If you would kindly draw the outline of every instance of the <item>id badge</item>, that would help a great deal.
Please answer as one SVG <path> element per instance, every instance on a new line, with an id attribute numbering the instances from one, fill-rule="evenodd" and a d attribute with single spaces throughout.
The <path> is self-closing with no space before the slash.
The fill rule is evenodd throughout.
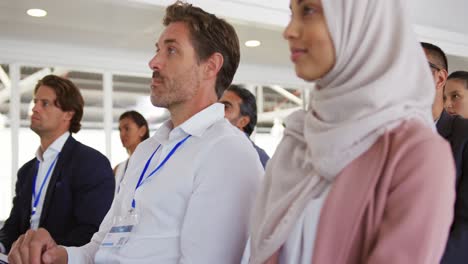
<path id="1" fill-rule="evenodd" d="M 138 224 L 138 215 L 135 211 L 130 211 L 128 215 L 122 216 L 115 216 L 113 220 L 113 225 L 110 230 L 106 235 L 101 244 L 101 247 L 112 248 L 119 248 L 125 245 L 128 241 L 133 228 Z"/>

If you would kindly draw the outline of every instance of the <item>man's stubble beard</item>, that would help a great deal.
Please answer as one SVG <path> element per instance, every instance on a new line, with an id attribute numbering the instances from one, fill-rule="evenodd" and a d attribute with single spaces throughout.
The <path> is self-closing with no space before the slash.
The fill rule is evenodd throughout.
<path id="1" fill-rule="evenodd" d="M 200 80 L 196 76 L 195 65 L 190 69 L 190 73 L 184 78 L 177 76 L 173 79 L 168 79 L 161 75 L 160 77 L 162 81 L 161 85 L 165 90 L 161 97 L 159 96 L 151 94 L 151 101 L 154 106 L 169 109 L 173 106 L 183 103 L 192 99 L 198 92 L 200 84 Z M 186 73 L 181 76 L 187 75 Z"/>

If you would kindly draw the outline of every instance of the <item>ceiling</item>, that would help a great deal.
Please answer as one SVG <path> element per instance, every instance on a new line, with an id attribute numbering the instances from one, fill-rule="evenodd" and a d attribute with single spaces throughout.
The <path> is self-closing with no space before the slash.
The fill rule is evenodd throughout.
<path id="1" fill-rule="evenodd" d="M 51 67 L 60 66 L 71 70 L 67 73 L 85 88 L 101 84 L 98 76 L 104 72 L 112 72 L 117 83 L 114 87 L 125 86 L 120 92 L 122 98 L 127 98 L 127 91 L 136 91 L 141 94 L 145 93 L 145 83 L 150 73 L 147 63 L 154 52 L 154 44 L 162 29 L 161 23 L 165 6 L 174 2 L 166 0 L 5 0 L 0 2 L 0 64 L 18 63 L 30 67 L 31 73 L 45 66 Z M 194 0 L 190 2 L 218 15 L 225 18 L 234 25 L 242 43 L 251 39 L 259 39 L 262 43 L 261 47 L 253 48 L 241 47 L 241 64 L 234 81 L 240 83 L 266 86 L 279 84 L 285 87 L 293 87 L 299 90 L 308 85 L 296 77 L 289 59 L 287 43 L 282 39 L 282 31 L 289 19 L 289 0 Z M 421 40 L 432 42 L 442 47 L 449 55 L 449 65 L 450 71 L 462 69 L 468 70 L 468 18 L 466 14 L 468 7 L 468 0 L 405 0 L 412 16 L 415 28 Z M 267 88 L 265 92 L 265 109 L 272 109 L 279 104 L 285 105 L 284 100 Z M 90 122 L 100 117 L 90 115 L 94 110 L 96 115 L 101 114 L 100 104 L 102 95 L 91 91 L 89 96 L 95 96 L 89 102 L 100 100 L 96 105 L 97 109 L 88 111 Z M 41 8 L 47 10 L 48 14 L 45 18 L 34 18 L 24 14 L 28 8 Z M 114 113 L 114 120 L 125 106 L 114 102 L 114 106 L 119 110 Z M 294 89 L 286 89 L 293 93 L 299 93 Z M 23 104 L 27 104 L 27 95 Z M 135 78 L 124 77 L 131 75 Z"/>
<path id="2" fill-rule="evenodd" d="M 0 60 L 8 62 L 14 60 L 13 54 L 25 61 L 37 62 L 32 58 L 41 53 L 55 53 L 63 58 L 57 60 L 64 64 L 75 64 L 71 61 L 66 58 L 74 59 L 74 53 L 80 52 L 92 56 L 112 59 L 122 54 L 137 72 L 143 73 L 147 71 L 146 64 L 154 50 L 154 43 L 162 29 L 161 24 L 165 6 L 173 2 L 166 0 L 81 0 L 77 1 L 65 0 L 10 0 L 0 2 L 0 56 Z M 242 43 L 253 38 L 262 41 L 262 46 L 255 48 L 248 48 L 242 45 L 241 52 L 241 65 L 256 65 L 287 69 L 291 83 L 302 83 L 294 77 L 289 60 L 287 43 L 282 39 L 281 33 L 289 18 L 289 0 L 192 0 L 191 2 L 225 18 L 234 24 Z M 454 68 L 467 67 L 468 47 L 468 17 L 465 12 L 468 8 L 468 0 L 412 0 L 407 2 L 415 24 L 416 30 L 422 39 L 437 43 L 454 57 Z M 43 18 L 34 18 L 26 15 L 25 11 L 33 7 L 48 10 L 48 15 Z M 48 56 L 37 61 L 41 63 L 56 62 Z M 13 53 L 10 57 L 7 53 Z M 119 69 L 118 65 L 113 68 Z"/>
<path id="3" fill-rule="evenodd" d="M 4 39 L 23 43 L 33 41 L 39 44 L 49 43 L 54 45 L 77 46 L 82 48 L 125 51 L 145 57 L 144 64 L 148 61 L 154 50 L 154 44 L 162 29 L 161 23 L 164 12 L 163 7 L 142 2 L 117 0 L 113 1 L 97 0 L 64 1 L 60 0 L 16 0 L 14 1 L 0 1 L 0 39 Z M 263 64 L 279 66 L 289 66 L 287 44 L 282 39 L 279 28 L 266 25 L 255 25 L 251 23 L 236 21 L 236 28 L 241 42 L 254 38 L 262 40 L 263 44 L 261 48 L 247 48 L 243 45 L 241 51 L 243 64 Z M 26 15 L 25 11 L 32 7 L 39 7 L 48 11 L 48 15 L 44 18 L 34 18 Z"/>
<path id="4" fill-rule="evenodd" d="M 452 32 L 456 32 L 468 36 L 468 27 L 466 27 L 468 20 L 466 13 L 468 9 L 468 1 L 464 0 L 446 0 L 442 1 L 438 0 L 406 0 L 412 16 L 416 24 L 440 29 Z"/>

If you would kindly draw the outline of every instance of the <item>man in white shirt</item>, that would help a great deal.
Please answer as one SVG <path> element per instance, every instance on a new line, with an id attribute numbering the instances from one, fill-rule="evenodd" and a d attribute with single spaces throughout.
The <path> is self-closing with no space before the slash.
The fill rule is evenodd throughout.
<path id="1" fill-rule="evenodd" d="M 153 71 L 151 87 L 151 100 L 154 106 L 167 108 L 172 116 L 153 136 L 139 145 L 130 159 L 125 178 L 121 184 L 121 189 L 98 231 L 93 237 L 90 243 L 82 247 L 61 247 L 42 229 L 31 231 L 17 241 L 9 257 L 11 263 L 112 263 L 165 263 L 236 264 L 240 262 L 247 238 L 250 213 L 263 172 L 262 166 L 254 149 L 243 133 L 224 119 L 224 106 L 216 101 L 231 82 L 239 63 L 239 42 L 233 27 L 223 20 L 196 7 L 181 2 L 177 2 L 167 8 L 164 20 L 165 29 L 156 44 L 156 54 L 148 64 Z"/>
<path id="2" fill-rule="evenodd" d="M 79 90 L 70 80 L 54 75 L 48 75 L 39 80 L 34 90 L 34 105 L 32 112 L 30 128 L 40 137 L 40 145 L 36 152 L 36 157 L 25 164 L 19 169 L 11 213 L 0 232 L 0 251 L 8 252 L 14 241 L 29 229 L 45 228 L 57 242 L 69 246 L 80 246 L 89 242 L 92 236 L 99 228 L 100 224 L 111 205 L 114 193 L 110 190 L 114 185 L 112 169 L 106 157 L 97 151 L 77 141 L 70 135 L 79 131 L 81 126 L 80 122 L 83 114 L 84 102 Z"/>

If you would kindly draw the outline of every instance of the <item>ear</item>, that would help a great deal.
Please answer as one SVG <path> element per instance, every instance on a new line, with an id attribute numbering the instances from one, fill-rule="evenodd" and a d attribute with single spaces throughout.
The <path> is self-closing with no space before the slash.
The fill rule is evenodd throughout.
<path id="1" fill-rule="evenodd" d="M 144 136 L 146 132 L 146 128 L 145 126 L 141 126 L 138 130 L 138 135 L 139 135 L 141 140 L 143 140 L 143 136 Z"/>
<path id="2" fill-rule="evenodd" d="M 223 65 L 224 61 L 224 59 L 221 53 L 217 52 L 216 52 L 208 58 L 205 63 L 204 75 L 205 79 L 212 79 L 216 78 L 217 75 Z"/>
<path id="3" fill-rule="evenodd" d="M 250 117 L 248 116 L 241 116 L 238 120 L 236 125 L 239 129 L 244 130 L 244 127 L 247 126 L 250 122 Z"/>
<path id="4" fill-rule="evenodd" d="M 448 72 L 444 69 L 442 69 L 437 72 L 437 76 L 436 89 L 441 91 L 443 93 L 444 88 L 448 77 Z"/>
<path id="5" fill-rule="evenodd" d="M 65 115 L 64 119 L 67 121 L 71 121 L 71 120 L 73 117 L 75 113 L 75 111 L 68 111 L 64 113 L 66 114 Z"/>

